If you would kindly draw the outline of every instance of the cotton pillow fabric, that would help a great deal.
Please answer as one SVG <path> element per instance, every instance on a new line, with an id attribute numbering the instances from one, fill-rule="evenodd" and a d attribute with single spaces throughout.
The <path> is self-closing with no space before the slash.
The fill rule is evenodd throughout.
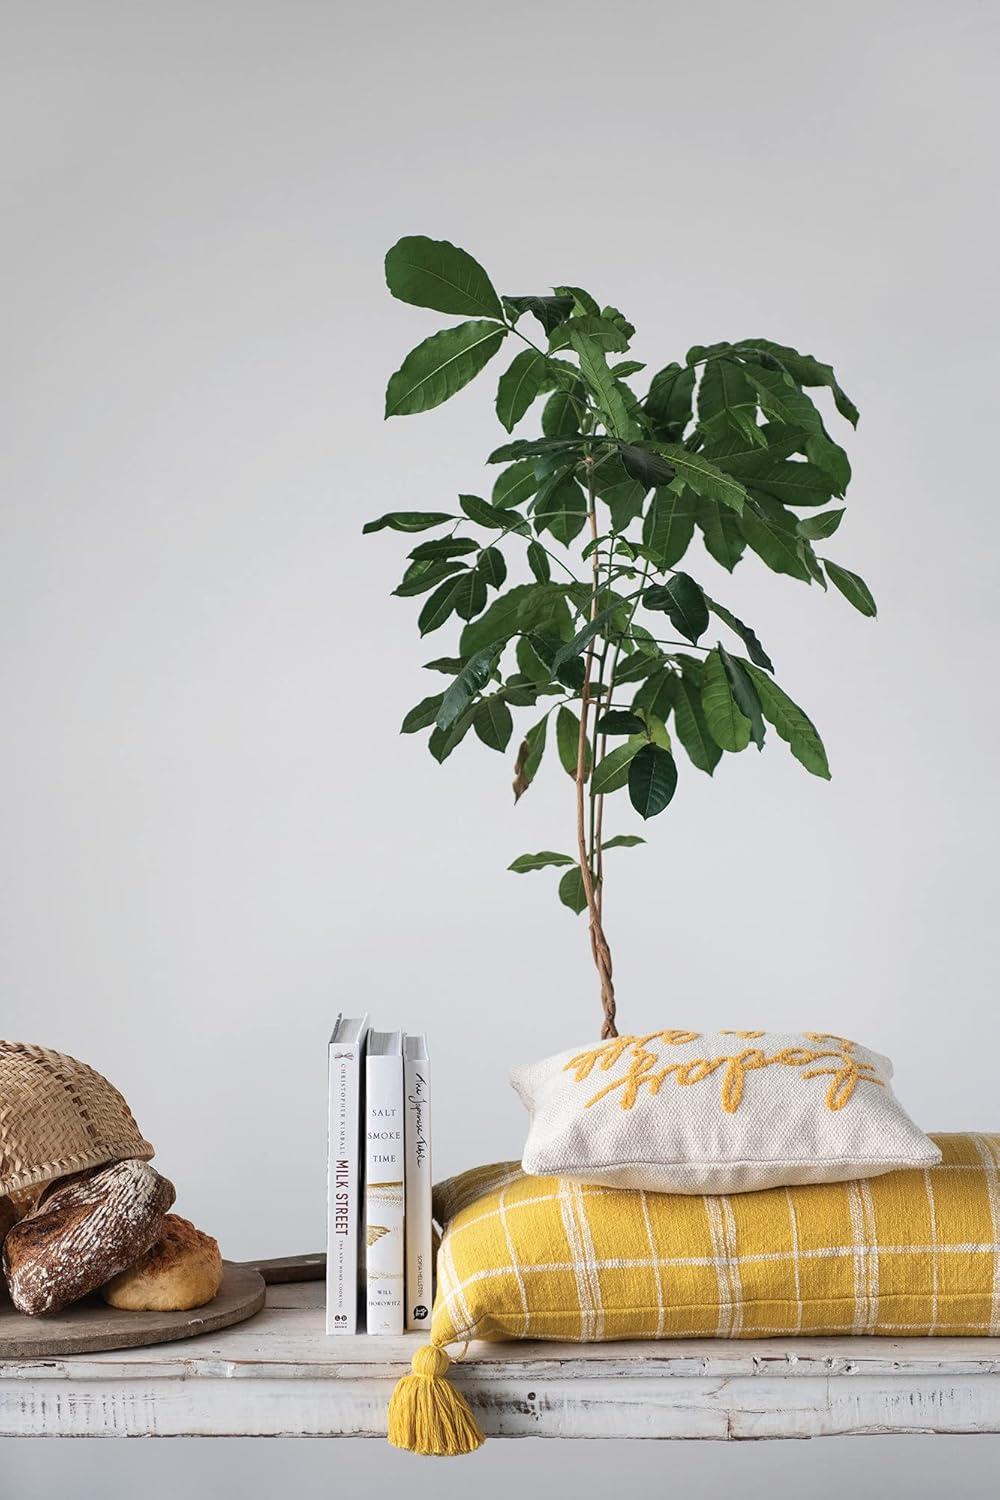
<path id="1" fill-rule="evenodd" d="M 668 1030 L 637 1036 L 626 1036 L 569 1051 L 515 1071 L 512 1081 L 532 1116 L 522 1164 L 528 1174 L 565 1177 L 580 1182 L 682 1194 L 735 1193 L 788 1185 L 868 1178 L 902 1168 L 932 1167 L 941 1153 L 904 1112 L 890 1086 L 892 1067 L 888 1059 L 844 1038 L 825 1033 L 707 1032 Z"/>
<path id="2" fill-rule="evenodd" d="M 479 1169 L 442 1183 L 435 1191 L 435 1215 L 444 1225 L 431 1337 L 437 1347 L 472 1339 L 548 1339 L 578 1341 L 698 1337 L 747 1338 L 794 1335 L 999 1335 L 1000 1322 L 1000 1135 L 938 1135 L 943 1160 L 928 1170 L 897 1171 L 875 1180 L 792 1187 L 731 1196 L 678 1196 L 582 1185 L 564 1179 L 527 1177 L 514 1162 Z"/>

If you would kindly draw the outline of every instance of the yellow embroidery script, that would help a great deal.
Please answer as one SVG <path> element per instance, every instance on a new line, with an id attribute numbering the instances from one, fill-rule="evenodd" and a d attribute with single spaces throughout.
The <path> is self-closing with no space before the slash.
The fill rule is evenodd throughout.
<path id="1" fill-rule="evenodd" d="M 735 1114 L 742 1102 L 747 1074 L 777 1065 L 802 1069 L 802 1080 L 830 1077 L 824 1101 L 830 1110 L 840 1110 L 849 1102 L 859 1082 L 885 1086 L 874 1066 L 854 1056 L 855 1042 L 831 1034 L 810 1032 L 803 1034 L 810 1047 L 786 1047 L 770 1054 L 754 1046 L 726 1055 L 663 1064 L 662 1054 L 648 1049 L 653 1042 L 667 1047 L 681 1045 L 700 1039 L 697 1032 L 674 1030 L 616 1038 L 575 1056 L 564 1067 L 581 1083 L 596 1071 L 609 1073 L 624 1061 L 624 1072 L 586 1100 L 586 1108 L 619 1090 L 619 1107 L 632 1110 L 643 1088 L 654 1097 L 670 1078 L 680 1087 L 693 1086 L 719 1073 L 721 1080 L 720 1100 L 724 1111 Z M 742 1039 L 763 1036 L 762 1032 L 726 1032 Z"/>

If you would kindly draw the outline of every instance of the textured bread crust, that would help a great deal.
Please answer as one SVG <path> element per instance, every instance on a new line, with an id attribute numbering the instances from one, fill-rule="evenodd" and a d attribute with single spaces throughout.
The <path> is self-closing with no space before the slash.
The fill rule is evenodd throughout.
<path id="1" fill-rule="evenodd" d="M 0 1244 L 1 1246 L 9 1231 L 17 1221 L 19 1216 L 17 1209 L 11 1199 L 7 1197 L 0 1197 Z"/>
<path id="2" fill-rule="evenodd" d="M 8 1233 L 18 1219 L 18 1211 L 9 1197 L 0 1197 L 0 1245 L 1 1247 Z M 0 1273 L 0 1302 L 8 1301 L 8 1295 L 5 1277 Z"/>
<path id="3" fill-rule="evenodd" d="M 218 1292 L 222 1279 L 222 1259 L 217 1241 L 180 1216 L 169 1214 L 164 1218 L 160 1236 L 141 1258 L 110 1281 L 101 1291 L 105 1301 L 114 1308 L 135 1311 L 171 1311 L 197 1308 L 212 1300 Z"/>
<path id="4" fill-rule="evenodd" d="M 89 1294 L 138 1258 L 159 1235 L 163 1218 L 175 1198 L 173 1185 L 144 1162 L 128 1160 L 61 1179 L 47 1188 L 32 1211 L 9 1230 L 3 1246 L 3 1263 L 12 1299 L 19 1312 L 31 1315 L 57 1311 Z"/>

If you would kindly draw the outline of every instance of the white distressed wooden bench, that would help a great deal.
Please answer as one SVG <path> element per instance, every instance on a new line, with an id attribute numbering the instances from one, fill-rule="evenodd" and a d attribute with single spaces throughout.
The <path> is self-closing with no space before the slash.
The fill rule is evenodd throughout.
<path id="1" fill-rule="evenodd" d="M 1000 1339 L 802 1339 L 754 1341 L 677 1341 L 586 1345 L 536 1343 L 475 1344 L 449 1374 L 468 1396 L 484 1432 L 495 1437 L 714 1439 L 798 1438 L 825 1435 L 1000 1432 Z M 421 1337 L 330 1339 L 323 1333 L 321 1282 L 270 1286 L 266 1309 L 248 1323 L 197 1339 L 132 1351 L 0 1362 L 0 1436 L 107 1437 L 152 1436 L 384 1436 L 387 1398 Z"/>

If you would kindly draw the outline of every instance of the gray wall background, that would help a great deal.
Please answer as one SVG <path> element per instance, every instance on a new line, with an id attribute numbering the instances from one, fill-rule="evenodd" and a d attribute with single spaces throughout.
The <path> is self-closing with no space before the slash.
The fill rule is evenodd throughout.
<path id="1" fill-rule="evenodd" d="M 438 1173 L 519 1153 L 524 1121 L 505 1079 L 511 1064 L 590 1036 L 598 1011 L 584 928 L 556 903 L 553 880 L 504 873 L 514 854 L 567 841 L 571 783 L 553 765 L 514 812 L 508 761 L 469 745 L 441 770 L 397 722 L 429 688 L 418 664 L 450 646 L 448 631 L 419 646 L 411 603 L 389 598 L 406 539 L 359 536 L 363 520 L 390 507 L 447 508 L 459 490 L 483 490 L 482 458 L 495 439 L 491 374 L 436 413 L 382 425 L 382 386 L 404 352 L 442 320 L 387 298 L 380 258 L 402 232 L 448 237 L 474 251 L 506 292 L 574 281 L 621 305 L 640 326 L 634 352 L 655 367 L 697 342 L 762 333 L 832 359 L 861 408 L 849 517 L 829 553 L 867 576 L 882 606 L 878 624 L 748 559 L 730 583 L 699 557 L 692 564 L 762 634 L 784 684 L 820 724 L 835 772 L 829 787 L 805 775 L 780 746 L 725 762 L 713 783 L 691 771 L 648 848 L 618 858 L 606 909 L 625 1024 L 812 1026 L 858 1035 L 895 1058 L 899 1093 L 925 1127 L 995 1129 L 996 564 L 1000 534 L 987 436 L 995 425 L 997 10 L 981 3 L 642 3 L 368 2 L 0 3 L 4 447 L 0 542 L 0 687 L 7 710 L 0 746 L 0 977 L 4 1033 L 84 1056 L 123 1086 L 190 1214 L 237 1257 L 319 1248 L 323 1238 L 324 1039 L 340 1006 L 432 1035 Z M 594 1495 L 625 1465 L 646 1484 L 740 1485 L 746 1493 L 879 1494 L 901 1464 L 909 1494 L 985 1493 L 997 1443 L 913 1439 L 738 1448 L 493 1444 L 473 1479 L 488 1494 L 556 1472 Z M 377 1444 L 7 1445 L 0 1460 L 13 1488 L 73 1495 L 326 1493 L 333 1480 L 457 1494 L 471 1471 L 405 1463 Z"/>

